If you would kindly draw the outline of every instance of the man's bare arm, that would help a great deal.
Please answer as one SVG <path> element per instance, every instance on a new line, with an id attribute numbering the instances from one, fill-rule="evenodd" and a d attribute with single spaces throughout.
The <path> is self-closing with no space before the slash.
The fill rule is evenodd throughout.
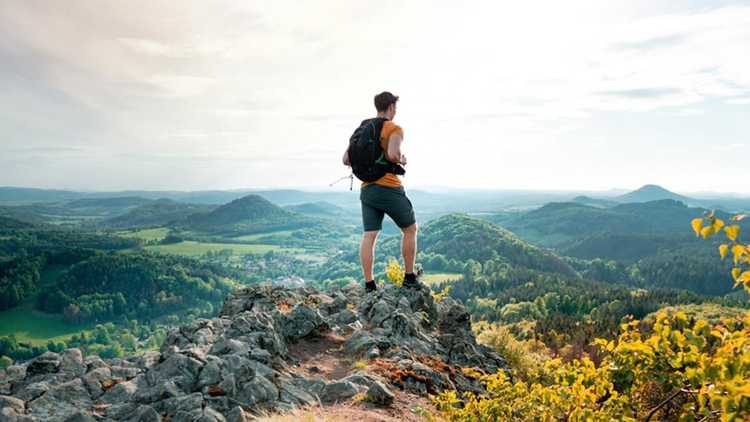
<path id="1" fill-rule="evenodd" d="M 345 150 L 342 160 L 343 164 L 346 166 L 350 166 L 350 163 L 348 154 L 348 150 L 349 149 Z"/>
<path id="2" fill-rule="evenodd" d="M 392 162 L 403 165 L 407 164 L 405 155 L 402 154 L 400 149 L 403 139 L 402 135 L 394 134 L 390 136 L 388 144 L 388 149 L 387 153 Z"/>

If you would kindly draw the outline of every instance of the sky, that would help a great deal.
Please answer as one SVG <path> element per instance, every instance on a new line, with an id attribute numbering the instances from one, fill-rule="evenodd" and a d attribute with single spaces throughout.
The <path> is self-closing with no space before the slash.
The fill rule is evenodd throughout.
<path id="1" fill-rule="evenodd" d="M 403 185 L 492 189 L 603 190 L 657 184 L 677 192 L 732 192 L 750 195 L 750 1 L 453 1 L 230 1 L 0 0 L 0 186 L 90 190 L 182 190 L 300 188 L 327 191 L 349 189 L 348 182 L 328 186 L 350 172 L 340 162 L 350 136 L 361 120 L 375 115 L 373 95 L 385 90 L 401 96 L 394 121 L 404 128 L 403 153 L 409 158 Z"/>

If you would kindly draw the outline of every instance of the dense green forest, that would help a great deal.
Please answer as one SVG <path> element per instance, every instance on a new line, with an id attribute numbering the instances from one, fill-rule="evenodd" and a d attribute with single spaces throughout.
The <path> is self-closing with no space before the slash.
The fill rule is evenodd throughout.
<path id="1" fill-rule="evenodd" d="M 35 226 L 28 228 L 0 229 L 0 256 L 13 256 L 30 254 L 53 249 L 64 249 L 74 247 L 108 250 L 118 250 L 134 248 L 140 246 L 143 242 L 138 238 L 129 238 L 91 231 L 50 227 L 40 227 Z"/>
<path id="2" fill-rule="evenodd" d="M 0 264 L 0 312 L 15 307 L 38 290 L 42 271 L 49 265 L 70 265 L 87 259 L 98 253 L 94 249 L 73 248 L 44 251 L 30 256 L 18 257 Z"/>
<path id="3" fill-rule="evenodd" d="M 43 291 L 37 297 L 36 308 L 48 313 L 63 313 L 66 320 L 72 323 L 81 323 L 96 319 L 110 319 L 116 316 L 126 316 L 131 319 L 140 318 L 150 318 L 179 311 L 185 308 L 212 306 L 220 306 L 227 293 L 237 289 L 244 278 L 243 273 L 228 267 L 206 263 L 183 257 L 135 253 L 99 253 L 74 265 L 61 275 L 57 283 Z"/>

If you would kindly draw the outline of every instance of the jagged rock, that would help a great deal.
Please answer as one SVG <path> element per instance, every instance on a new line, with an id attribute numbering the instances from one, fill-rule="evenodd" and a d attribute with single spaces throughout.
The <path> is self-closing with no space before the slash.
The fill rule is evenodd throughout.
<path id="1" fill-rule="evenodd" d="M 270 362 L 272 357 L 272 355 L 267 351 L 263 349 L 253 349 L 251 353 L 250 354 L 251 359 L 253 359 L 259 362 L 266 364 Z"/>
<path id="2" fill-rule="evenodd" d="M 385 385 L 379 381 L 375 381 L 368 389 L 366 394 L 368 400 L 375 403 L 384 405 L 388 405 L 392 404 L 395 398 L 395 394 Z"/>
<path id="3" fill-rule="evenodd" d="M 302 389 L 297 387 L 287 380 L 281 382 L 279 400 L 285 403 L 293 404 L 298 407 L 302 405 L 311 405 L 317 403 L 317 399 L 314 396 Z"/>
<path id="4" fill-rule="evenodd" d="M 121 403 L 112 406 L 106 409 L 106 413 L 107 417 L 117 420 L 128 417 L 136 412 L 138 408 L 137 404 L 131 403 Z"/>
<path id="5" fill-rule="evenodd" d="M 340 381 L 348 381 L 356 385 L 361 386 L 367 388 L 372 384 L 377 381 L 377 378 L 364 372 L 361 371 L 355 374 L 345 377 Z"/>
<path id="6" fill-rule="evenodd" d="M 109 368 L 109 367 L 99 356 L 95 355 L 91 355 L 84 358 L 83 362 L 87 367 L 87 372 L 91 371 L 95 369 L 106 367 Z"/>
<path id="7" fill-rule="evenodd" d="M 386 284 L 373 294 L 365 295 L 362 286 L 350 285 L 320 293 L 312 288 L 292 289 L 253 285 L 232 293 L 226 298 L 219 318 L 201 319 L 171 330 L 159 351 L 105 361 L 95 356 L 83 358 L 77 349 L 69 349 L 59 354 L 49 352 L 31 361 L 27 367 L 13 365 L 0 380 L 0 422 L 7 420 L 29 422 L 101 419 L 116 422 L 169 420 L 175 422 L 217 421 L 244 422 L 259 404 L 265 409 L 290 410 L 301 406 L 343 401 L 363 392 L 373 402 L 387 404 L 393 402 L 393 387 L 432 393 L 448 388 L 485 393 L 478 380 L 464 376 L 457 369 L 462 366 L 478 367 L 489 373 L 508 369 L 505 359 L 493 349 L 476 343 L 468 313 L 461 303 L 447 297 L 436 303 L 428 290 L 413 291 Z M 324 336 L 338 346 L 315 351 L 316 355 L 332 353 L 342 345 L 346 355 L 372 359 L 391 368 L 375 376 L 364 371 L 338 379 L 309 378 L 297 373 L 316 365 L 321 376 L 330 377 L 332 373 L 322 364 L 305 360 L 295 348 L 310 346 L 307 337 Z"/>
<path id="8" fill-rule="evenodd" d="M 284 322 L 284 329 L 283 334 L 285 338 L 298 339 L 307 337 L 311 335 L 317 335 L 328 328 L 328 324 L 323 318 L 319 311 L 313 307 L 302 303 L 297 303 L 294 307 L 291 312 L 285 315 Z"/>
<path id="9" fill-rule="evenodd" d="M 99 402 L 107 404 L 113 404 L 125 402 L 133 396 L 137 390 L 136 382 L 131 381 L 122 382 L 115 385 L 109 389 L 99 398 Z"/>
<path id="10" fill-rule="evenodd" d="M 96 422 L 96 419 L 95 419 L 90 415 L 82 411 L 79 411 L 64 420 L 64 422 Z"/>
<path id="11" fill-rule="evenodd" d="M 162 422 L 162 416 L 157 413 L 152 407 L 144 405 L 140 405 L 131 415 L 121 421 L 124 422 Z"/>
<path id="12" fill-rule="evenodd" d="M 54 418 L 66 417 L 75 413 L 80 409 L 88 408 L 94 403 L 80 378 L 75 380 L 53 386 L 44 394 L 40 397 L 26 403 L 26 414 L 33 417 L 42 420 L 50 420 Z"/>
<path id="13" fill-rule="evenodd" d="M 103 367 L 98 367 L 86 373 L 82 378 L 84 384 L 93 398 L 99 398 L 104 392 L 104 383 L 112 379 L 111 370 L 105 366 Z"/>
<path id="14" fill-rule="evenodd" d="M 32 360 L 28 365 L 26 371 L 26 377 L 29 378 L 38 375 L 56 373 L 60 365 L 59 355 L 56 353 L 48 351 Z"/>
<path id="15" fill-rule="evenodd" d="M 316 401 L 320 399 L 323 394 L 323 391 L 326 384 L 324 380 L 319 378 L 309 378 L 299 375 L 293 373 L 293 384 L 298 387 L 302 390 L 307 392 L 313 396 L 316 400 Z"/>
<path id="16" fill-rule="evenodd" d="M 31 401 L 45 394 L 49 389 L 49 385 L 52 380 L 52 376 L 47 379 L 35 382 L 22 381 L 13 385 L 12 396 L 25 402 Z"/>
<path id="17" fill-rule="evenodd" d="M 238 407 L 233 408 L 226 416 L 226 418 L 227 422 L 246 422 L 247 418 L 247 417 L 245 413 L 242 408 L 238 406 Z"/>
<path id="18" fill-rule="evenodd" d="M 339 402 L 350 398 L 367 390 L 366 388 L 346 380 L 340 380 L 338 381 L 329 383 L 325 386 L 323 395 L 326 400 L 333 402 Z"/>
<path id="19" fill-rule="evenodd" d="M 0 422 L 14 422 L 27 421 L 32 420 L 27 417 L 16 412 L 10 408 L 0 408 Z"/>
<path id="20" fill-rule="evenodd" d="M 25 403 L 21 400 L 13 397 L 5 396 L 0 396 L 0 409 L 7 408 L 19 414 L 24 413 L 25 409 Z"/>
<path id="21" fill-rule="evenodd" d="M 275 401 L 279 398 L 279 393 L 277 388 L 271 381 L 259 374 L 256 374 L 251 380 L 240 387 L 241 389 L 238 393 L 235 398 L 240 401 L 252 405 L 260 402 L 271 401 Z"/>
<path id="22" fill-rule="evenodd" d="M 226 422 L 226 418 L 220 413 L 210 408 L 205 408 L 202 416 L 197 422 Z"/>
<path id="23" fill-rule="evenodd" d="M 150 385 L 160 385 L 172 381 L 179 386 L 183 391 L 188 392 L 192 390 L 196 385 L 196 377 L 203 366 L 201 362 L 180 353 L 175 353 L 170 356 L 164 361 L 152 367 L 146 372 L 147 380 Z"/>
<path id="24" fill-rule="evenodd" d="M 83 376 L 87 372 L 87 367 L 84 363 L 82 354 L 80 350 L 76 348 L 68 349 L 60 353 L 59 357 L 58 376 L 58 380 L 61 382 L 66 382 Z"/>

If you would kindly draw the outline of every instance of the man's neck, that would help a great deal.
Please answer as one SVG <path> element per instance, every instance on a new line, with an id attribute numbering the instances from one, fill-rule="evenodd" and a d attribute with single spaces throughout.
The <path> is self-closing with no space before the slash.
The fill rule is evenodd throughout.
<path id="1" fill-rule="evenodd" d="M 386 114 L 386 112 L 378 112 L 378 115 L 377 113 L 376 118 L 385 118 L 389 120 Z"/>

